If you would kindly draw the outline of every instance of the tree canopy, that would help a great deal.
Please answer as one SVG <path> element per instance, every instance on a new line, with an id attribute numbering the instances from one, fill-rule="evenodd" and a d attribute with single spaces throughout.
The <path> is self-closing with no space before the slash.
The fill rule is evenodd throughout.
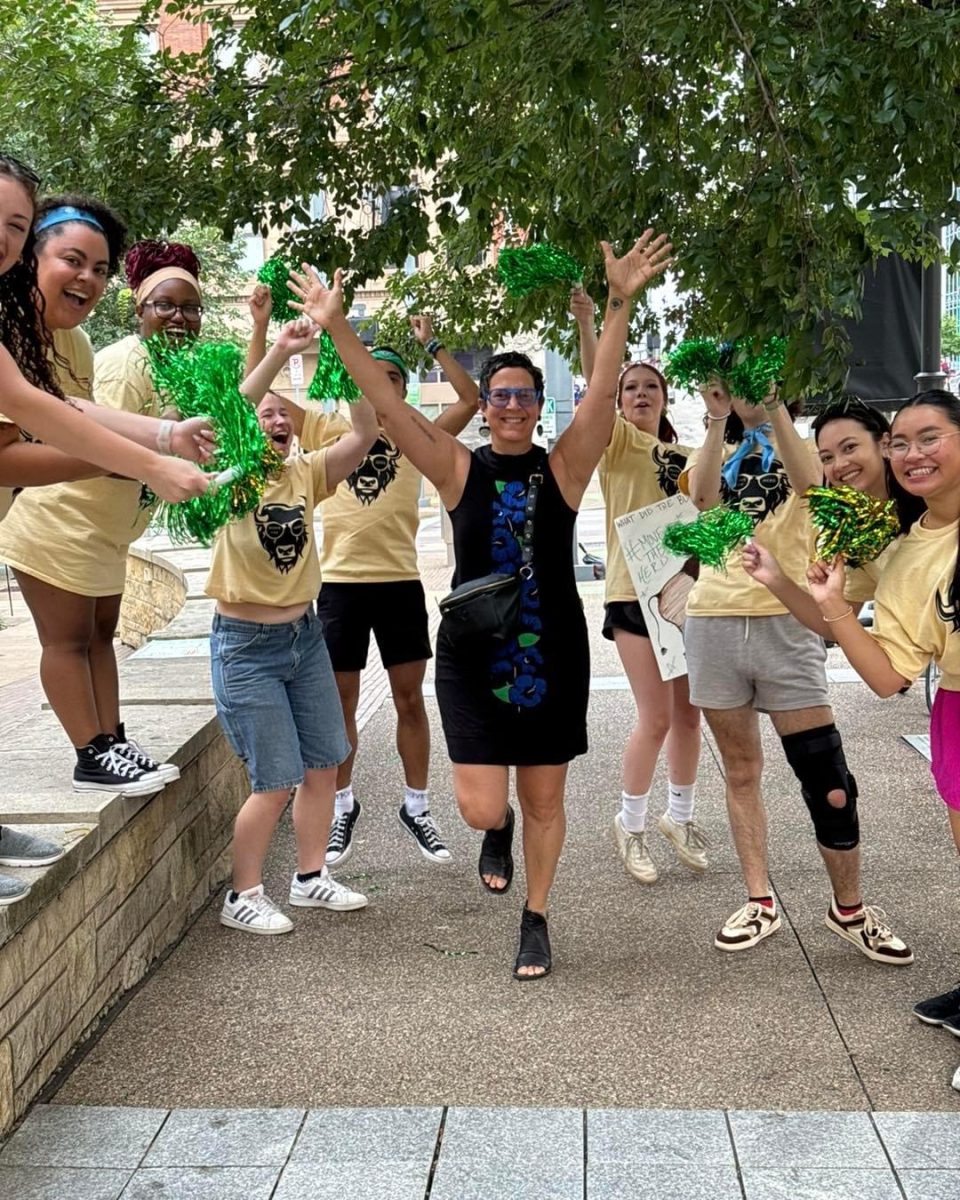
<path id="1" fill-rule="evenodd" d="M 509 301 L 494 286 L 491 266 L 474 266 L 491 242 L 546 238 L 583 262 L 587 286 L 602 295 L 599 237 L 622 245 L 649 224 L 669 232 L 677 249 L 678 326 L 690 333 L 789 337 L 794 382 L 840 378 L 844 344 L 838 318 L 857 314 L 862 266 L 890 249 L 927 261 L 940 254 L 936 228 L 960 215 L 954 188 L 960 177 L 960 10 L 947 0 L 557 0 L 246 0 L 239 28 L 231 7 L 168 0 L 165 9 L 211 22 L 211 37 L 201 54 L 146 57 L 133 30 L 108 39 L 92 63 L 98 86 L 63 60 L 51 79 L 36 40 L 15 64 L 0 56 L 0 120 L 38 105 L 60 139 L 75 137 L 82 180 L 125 209 L 135 225 L 151 232 L 186 217 L 231 232 L 243 225 L 287 227 L 290 252 L 326 268 L 349 264 L 353 283 L 366 282 L 430 249 L 436 254 L 426 271 L 392 279 L 393 305 L 428 303 L 464 341 L 487 345 L 544 319 L 547 338 L 562 342 L 570 330 L 562 290 Z M 27 25 L 55 8 L 57 29 L 90 4 L 76 0 L 35 0 Z M 375 218 L 345 230 L 336 217 L 363 211 Z M 308 203 L 320 191 L 331 204 L 322 214 Z M 161 0 L 150 0 L 143 19 L 155 23 Z M 85 137 L 97 151 L 86 168 L 82 162 Z M 814 330 L 823 349 L 814 362 Z M 960 240 L 950 258 L 960 264 Z"/>

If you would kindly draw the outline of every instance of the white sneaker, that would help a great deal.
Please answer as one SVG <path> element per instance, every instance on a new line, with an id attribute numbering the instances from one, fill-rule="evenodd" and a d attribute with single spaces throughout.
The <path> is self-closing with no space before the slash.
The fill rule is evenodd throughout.
<path id="1" fill-rule="evenodd" d="M 886 924 L 886 915 L 883 910 L 873 906 L 864 905 L 859 912 L 849 917 L 844 917 L 836 912 L 832 898 L 824 921 L 828 928 L 857 947 L 862 953 L 873 961 L 889 963 L 893 965 L 908 965 L 914 962 L 914 953 Z"/>
<path id="2" fill-rule="evenodd" d="M 627 872 L 642 884 L 654 884 L 658 878 L 657 867 L 649 852 L 645 832 L 635 833 L 627 830 L 623 823 L 623 815 L 620 811 L 614 818 L 614 832 L 619 852 Z"/>
<path id="3" fill-rule="evenodd" d="M 952 1083 L 952 1087 L 960 1093 L 960 1067 L 958 1067 L 956 1072 L 953 1077 Z"/>
<path id="4" fill-rule="evenodd" d="M 716 948 L 725 951 L 735 951 L 750 948 L 780 929 L 781 921 L 776 909 L 771 909 L 754 901 L 750 901 L 730 916 L 716 936 L 714 944 Z"/>
<path id="5" fill-rule="evenodd" d="M 273 903 L 266 895 L 262 884 L 237 894 L 235 900 L 230 900 L 231 893 L 228 889 L 220 916 L 220 923 L 226 926 L 252 933 L 270 935 L 290 932 L 294 928 L 293 924 Z"/>
<path id="6" fill-rule="evenodd" d="M 289 903 L 294 906 L 322 908 L 335 911 L 352 911 L 366 907 L 368 903 L 367 897 L 350 889 L 332 878 L 325 867 L 321 874 L 305 881 L 299 880 L 295 872 L 291 884 L 289 898 Z"/>
<path id="7" fill-rule="evenodd" d="M 670 840 L 680 861 L 692 871 L 703 872 L 708 869 L 707 850 L 709 843 L 707 837 L 693 820 L 681 823 L 673 819 L 668 811 L 659 818 L 658 827 L 662 834 Z"/>

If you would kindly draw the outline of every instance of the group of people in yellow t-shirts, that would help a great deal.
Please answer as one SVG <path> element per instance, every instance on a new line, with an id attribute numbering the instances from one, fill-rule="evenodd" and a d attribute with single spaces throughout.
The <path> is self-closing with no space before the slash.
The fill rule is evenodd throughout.
<path id="1" fill-rule="evenodd" d="M 751 407 L 715 381 L 704 388 L 706 437 L 699 449 L 681 445 L 667 415 L 667 383 L 651 363 L 624 363 L 632 302 L 669 264 L 670 243 L 648 230 L 620 259 L 603 242 L 609 297 L 599 340 L 592 301 L 579 289 L 571 297 L 588 388 L 575 419 L 548 454 L 533 442 L 543 402 L 543 376 L 524 354 L 493 355 L 476 385 L 422 317 L 411 318 L 413 332 L 454 384 L 459 400 L 432 424 L 405 402 L 408 367 L 390 347 L 366 351 L 345 319 L 339 273 L 328 287 L 308 268 L 290 278 L 304 318 L 286 325 L 268 350 L 269 292 L 257 288 L 244 390 L 287 466 L 255 511 L 217 536 L 206 592 L 218 602 L 210 646 L 215 698 L 224 732 L 249 769 L 252 792 L 237 818 L 233 880 L 220 915 L 224 924 L 253 933 L 283 933 L 293 924 L 263 892 L 262 866 L 272 832 L 293 788 L 298 858 L 288 897 L 293 906 L 348 910 L 368 903 L 329 874 L 351 854 L 361 807 L 351 788 L 359 688 L 372 632 L 389 676 L 406 787 L 397 818 L 429 862 L 451 861 L 428 802 L 429 729 L 421 688 L 431 649 L 415 548 L 421 475 L 433 481 L 453 523 L 457 586 L 497 573 L 517 578 L 516 629 L 496 644 L 464 638 L 446 617 L 438 635 L 437 690 L 461 815 L 483 835 L 477 874 L 488 893 L 504 895 L 513 880 L 514 811 L 507 798 L 511 766 L 524 823 L 527 893 L 514 976 L 539 980 L 552 969 L 546 904 L 564 837 L 563 800 L 568 761 L 584 750 L 589 667 L 567 536 L 587 483 L 598 467 L 606 505 L 608 561 L 604 635 L 615 643 L 636 702 L 637 718 L 624 749 L 621 801 L 612 828 L 626 871 L 644 885 L 658 879 L 646 817 L 656 762 L 666 744 L 669 788 L 657 828 L 688 869 L 707 870 L 709 844 L 694 815 L 702 710 L 722 756 L 731 828 L 747 897 L 717 930 L 714 945 L 727 953 L 749 949 L 781 928 L 768 873 L 758 713 L 768 712 L 809 810 L 831 886 L 826 925 L 875 962 L 907 964 L 913 952 L 861 893 L 857 791 L 827 697 L 824 639 L 838 642 L 863 679 L 881 696 L 901 691 L 934 658 L 944 672 L 931 721 L 933 773 L 960 848 L 960 582 L 957 564 L 960 475 L 960 403 L 947 392 L 925 392 L 903 407 L 890 427 L 875 409 L 845 399 L 816 418 L 813 454 L 775 390 Z M 180 421 L 161 413 L 143 342 L 156 334 L 172 343 L 199 335 L 203 310 L 200 264 L 188 246 L 139 242 L 124 257 L 139 330 L 94 355 L 81 327 L 120 264 L 126 230 L 115 212 L 86 196 L 59 196 L 37 202 L 37 179 L 17 160 L 0 156 L 0 388 L 4 389 L 0 460 L 5 516 L 0 527 L 0 557 L 12 566 L 43 643 L 40 679 L 77 753 L 74 787 L 146 796 L 178 776 L 175 764 L 156 762 L 123 727 L 113 646 L 128 547 L 150 520 L 140 481 L 169 501 L 202 493 L 214 434 L 203 420 Z M 615 530 L 615 518 L 680 491 L 702 510 L 723 502 L 752 515 L 756 534 L 722 571 L 701 567 L 674 599 L 684 630 L 688 675 L 664 683 Z M 896 501 L 903 534 L 881 559 L 858 570 L 810 561 L 811 531 L 800 496 L 825 479 Z M 285 359 L 309 346 L 326 329 L 364 397 L 343 417 L 302 408 L 270 388 Z M 54 862 L 60 848 L 21 830 L 0 830 L 0 865 Z M 960 1033 L 960 990 L 917 1005 L 917 1016 Z M 480 408 L 489 443 L 470 454 L 456 437 Z M 24 894 L 20 881 L 0 876 L 0 903 Z M 876 604 L 872 633 L 855 619 L 861 602 Z M 314 546 L 313 517 L 324 503 L 323 551 Z"/>

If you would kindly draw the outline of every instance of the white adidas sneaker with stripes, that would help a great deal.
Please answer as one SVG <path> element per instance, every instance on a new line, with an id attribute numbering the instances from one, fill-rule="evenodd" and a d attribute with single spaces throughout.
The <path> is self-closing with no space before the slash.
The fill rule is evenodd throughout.
<path id="1" fill-rule="evenodd" d="M 295 873 L 290 886 L 289 902 L 292 906 L 321 908 L 335 911 L 353 911 L 367 906 L 368 900 L 366 896 L 351 889 L 335 880 L 324 866 L 322 873 L 306 880 L 300 880 Z"/>
<path id="2" fill-rule="evenodd" d="M 262 884 L 235 894 L 235 899 L 231 900 L 232 891 L 228 889 L 220 916 L 220 923 L 228 927 L 252 933 L 269 935 L 287 933 L 294 929 L 293 922 L 280 911 L 266 895 Z"/>

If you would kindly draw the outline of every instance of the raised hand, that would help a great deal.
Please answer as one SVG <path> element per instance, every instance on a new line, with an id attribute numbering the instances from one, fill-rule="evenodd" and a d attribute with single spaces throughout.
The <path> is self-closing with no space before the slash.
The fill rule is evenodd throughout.
<path id="1" fill-rule="evenodd" d="M 284 325 L 279 332 L 275 344 L 287 358 L 295 354 L 302 353 L 310 347 L 317 335 L 317 326 L 307 317 L 301 317 Z"/>
<path id="2" fill-rule="evenodd" d="M 707 412 L 712 417 L 719 418 L 729 416 L 732 406 L 732 398 L 724 383 L 718 379 L 713 379 L 699 388 L 700 393 L 704 400 Z"/>
<path id="3" fill-rule="evenodd" d="M 171 436 L 171 452 L 181 458 L 194 462 L 206 462 L 211 458 L 216 446 L 216 435 L 207 417 L 203 416 L 175 422 Z"/>
<path id="4" fill-rule="evenodd" d="M 287 302 L 291 308 L 302 313 L 322 329 L 327 329 L 329 323 L 344 315 L 342 286 L 343 270 L 339 268 L 334 272 L 332 287 L 325 287 L 315 269 L 304 262 L 300 272 L 291 270 L 288 281 L 290 289 L 300 300 Z"/>
<path id="5" fill-rule="evenodd" d="M 600 243 L 605 258 L 605 271 L 611 295 L 627 299 L 632 298 L 645 288 L 650 281 L 664 272 L 671 263 L 672 247 L 665 234 L 654 235 L 654 231 L 648 227 L 628 252 L 620 258 L 616 257 L 609 243 L 605 242 Z"/>
<path id="6" fill-rule="evenodd" d="M 579 325 L 593 327 L 595 320 L 596 305 L 590 295 L 581 287 L 574 287 L 571 291 L 569 309 Z"/>
<path id="7" fill-rule="evenodd" d="M 248 301 L 248 307 L 255 327 L 265 328 L 269 321 L 272 311 L 272 294 L 270 288 L 264 284 L 257 284 Z"/>
<path id="8" fill-rule="evenodd" d="M 431 316 L 424 314 L 411 315 L 409 319 L 412 332 L 417 341 L 424 346 L 432 339 L 434 335 Z"/>

